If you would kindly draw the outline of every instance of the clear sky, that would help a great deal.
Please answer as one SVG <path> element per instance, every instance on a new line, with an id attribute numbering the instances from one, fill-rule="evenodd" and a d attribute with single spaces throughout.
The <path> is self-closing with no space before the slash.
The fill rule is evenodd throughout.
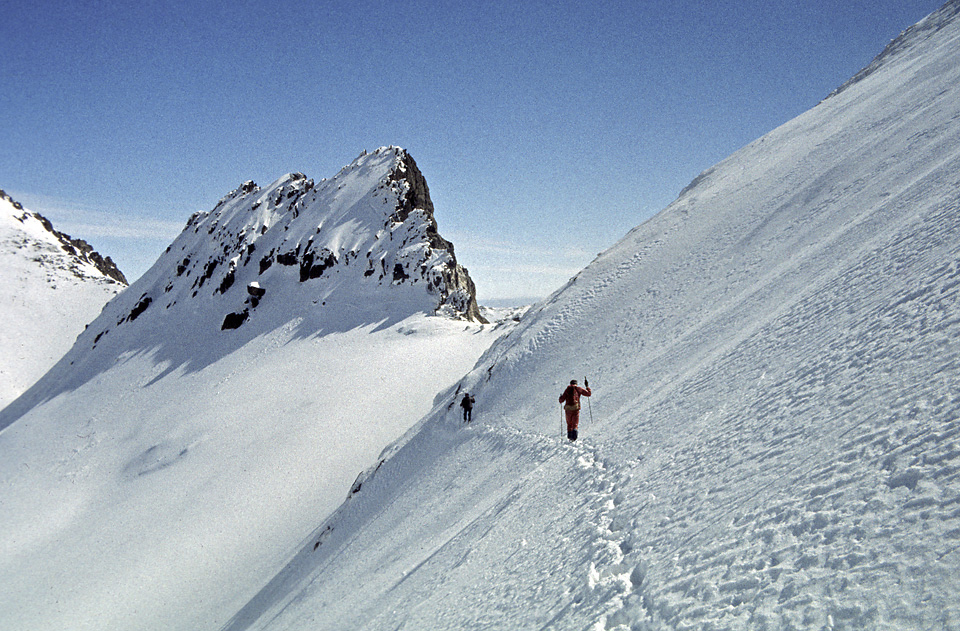
<path id="1" fill-rule="evenodd" d="M 209 209 L 246 179 L 265 185 L 286 173 L 300 171 L 317 180 L 332 176 L 364 150 L 394 144 L 409 149 L 428 181 L 440 229 L 475 280 L 482 303 L 523 302 L 549 294 L 630 229 L 666 206 L 691 179 L 735 150 L 813 106 L 869 62 L 893 37 L 943 4 L 938 0 L 823 0 L 441 1 L 373 0 L 292 3 L 284 0 L 168 1 L 37 0 L 3 3 L 0 66 L 0 189 L 115 260 L 132 281 L 145 271 L 180 231 L 192 212 Z"/>

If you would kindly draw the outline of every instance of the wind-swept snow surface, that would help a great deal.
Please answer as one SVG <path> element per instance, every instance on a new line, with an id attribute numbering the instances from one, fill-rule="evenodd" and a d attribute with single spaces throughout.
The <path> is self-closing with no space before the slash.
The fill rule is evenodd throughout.
<path id="1" fill-rule="evenodd" d="M 416 432 L 400 442 L 337 513 L 321 524 L 288 563 L 224 629 L 319 630 L 352 629 L 960 629 L 960 89 L 960 4 L 952 2 L 904 35 L 871 71 L 810 111 L 753 143 L 700 176 L 670 207 L 629 234 L 491 348 L 458 387 L 475 393 L 480 420 L 466 431 L 457 424 L 456 390 L 447 390 Z M 581 442 L 561 439 L 558 397 L 568 379 L 589 376 L 594 396 L 583 402 Z"/>

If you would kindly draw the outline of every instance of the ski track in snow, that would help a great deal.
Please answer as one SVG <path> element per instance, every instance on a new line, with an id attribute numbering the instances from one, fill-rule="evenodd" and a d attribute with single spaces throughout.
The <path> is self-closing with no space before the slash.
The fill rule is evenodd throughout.
<path id="1" fill-rule="evenodd" d="M 960 495 L 953 490 L 960 471 L 960 395 L 955 391 L 929 404 L 946 410 L 925 410 L 936 417 L 956 419 L 938 425 L 929 423 L 920 404 L 908 403 L 898 424 L 880 416 L 837 433 L 830 440 L 836 455 L 825 458 L 796 449 L 796 442 L 809 440 L 802 429 L 768 436 L 757 445 L 744 444 L 741 434 L 731 432 L 724 443 L 701 444 L 681 451 L 666 466 L 681 472 L 684 488 L 666 490 L 639 473 L 646 458 L 641 454 L 628 462 L 604 454 L 605 448 L 587 439 L 573 443 L 507 428 L 483 427 L 482 440 L 522 443 L 545 462 L 572 457 L 569 469 L 582 475 L 571 490 L 579 497 L 580 529 L 560 535 L 565 543 L 582 541 L 575 555 L 583 559 L 578 585 L 565 594 L 570 602 L 547 621 L 522 628 L 552 629 L 589 628 L 595 631 L 670 628 L 735 628 L 747 624 L 777 628 L 881 628 L 881 622 L 896 628 L 955 628 L 960 616 L 960 596 L 948 579 L 960 563 Z M 765 484 L 738 491 L 737 479 L 727 486 L 703 487 L 697 480 L 715 480 L 722 469 L 764 471 Z M 874 596 L 904 583 L 921 584 L 908 590 L 923 602 L 907 602 L 908 592 L 899 607 L 875 601 Z M 538 482 L 536 469 L 519 481 L 517 488 Z M 712 505 L 711 522 L 702 522 L 705 504 Z M 921 540 L 915 540 L 917 528 L 906 525 L 921 525 Z M 783 458 L 793 448 L 799 457 Z M 515 500 L 516 489 L 507 494 L 508 501 Z"/>
<path id="2" fill-rule="evenodd" d="M 579 585 L 564 595 L 570 602 L 539 629 L 566 628 L 561 622 L 574 609 L 601 609 L 603 618 L 618 625 L 628 604 L 643 598 L 639 591 L 644 579 L 644 568 L 635 551 L 635 538 L 625 527 L 619 508 L 624 499 L 622 488 L 629 483 L 632 476 L 612 460 L 603 458 L 599 447 L 588 440 L 569 441 L 564 437 L 556 438 L 487 426 L 481 432 L 509 441 L 518 441 L 539 452 L 545 462 L 557 459 L 567 463 L 569 480 L 575 485 L 574 493 L 582 520 L 576 530 L 560 533 L 564 545 L 577 545 L 590 561 L 582 570 L 581 575 L 572 577 Z M 524 478 L 523 485 L 531 478 L 536 478 L 535 472 Z M 593 627 L 598 630 L 608 628 L 602 625 Z"/>
<path id="3" fill-rule="evenodd" d="M 531 469 L 505 487 L 489 510 L 456 534 L 460 546 L 449 553 L 467 558 L 478 542 L 471 531 L 476 531 L 486 538 L 503 523 L 513 524 L 507 533 L 520 537 L 516 551 L 486 571 L 496 597 L 490 600 L 489 592 L 483 599 L 495 604 L 483 619 L 454 617 L 436 628 L 505 628 L 509 626 L 547 630 L 574 628 L 598 617 L 602 621 L 590 627 L 599 631 L 626 622 L 630 607 L 641 601 L 645 567 L 637 554 L 635 537 L 627 528 L 619 508 L 624 498 L 622 488 L 630 482 L 631 473 L 602 455 L 602 449 L 588 440 L 570 442 L 564 437 L 552 437 L 505 427 L 478 425 L 475 437 L 495 453 L 522 453 Z M 526 530 L 521 526 L 523 513 L 555 503 L 565 508 L 556 518 Z M 534 601 L 559 602 L 544 608 L 532 619 L 522 612 L 538 609 Z M 567 558 L 562 568 L 552 569 L 550 559 Z M 531 582 L 530 572 L 539 575 Z M 448 569 L 455 570 L 463 560 Z M 439 567 L 441 575 L 449 570 Z M 364 628 L 378 628 L 376 623 Z"/>

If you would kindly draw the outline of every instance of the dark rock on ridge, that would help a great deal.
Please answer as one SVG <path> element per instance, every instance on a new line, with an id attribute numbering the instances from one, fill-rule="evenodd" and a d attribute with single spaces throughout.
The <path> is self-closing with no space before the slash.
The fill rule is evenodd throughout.
<path id="1" fill-rule="evenodd" d="M 417 209 L 424 210 L 428 219 L 426 227 L 426 236 L 432 248 L 449 252 L 452 263 L 442 272 L 444 283 L 440 289 L 442 297 L 441 303 L 448 303 L 452 297 L 452 306 L 463 314 L 469 320 L 487 323 L 481 314 L 476 299 L 476 288 L 466 269 L 457 263 L 453 244 L 440 236 L 434 214 L 434 207 L 426 180 L 413 158 L 406 151 L 402 151 L 399 164 L 389 176 L 390 181 L 396 182 L 405 180 L 409 187 L 391 219 L 401 223 L 407 220 L 411 212 Z M 405 272 L 395 266 L 393 273 L 395 280 L 407 278 Z"/>

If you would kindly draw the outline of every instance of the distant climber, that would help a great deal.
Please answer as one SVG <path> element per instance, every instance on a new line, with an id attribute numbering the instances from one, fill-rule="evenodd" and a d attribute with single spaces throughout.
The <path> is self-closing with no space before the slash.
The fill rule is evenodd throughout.
<path id="1" fill-rule="evenodd" d="M 472 410 L 476 399 L 468 393 L 465 393 L 459 405 L 463 408 L 463 415 L 464 421 L 468 423 L 472 421 Z"/>
<path id="2" fill-rule="evenodd" d="M 578 386 L 577 380 L 571 380 L 570 383 L 559 398 L 559 402 L 564 403 L 564 410 L 566 415 L 567 431 L 568 439 L 572 441 L 576 440 L 578 436 L 578 432 L 580 405 L 580 397 L 583 396 L 591 397 L 591 392 L 588 381 L 585 379 L 585 388 Z"/>

